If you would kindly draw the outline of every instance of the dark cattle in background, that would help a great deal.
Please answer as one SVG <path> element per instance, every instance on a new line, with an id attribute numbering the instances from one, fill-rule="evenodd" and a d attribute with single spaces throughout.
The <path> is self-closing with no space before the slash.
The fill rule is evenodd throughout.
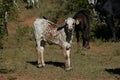
<path id="1" fill-rule="evenodd" d="M 115 29 L 114 18 L 116 18 L 120 19 L 120 0 L 96 0 L 96 1 L 96 3 L 95 1 L 95 0 L 92 0 L 91 1 L 91 4 L 90 2 L 90 0 L 89 1 L 89 5 L 90 3 L 91 5 L 93 1 L 94 2 L 95 2 L 94 4 L 93 2 L 93 4 L 96 12 L 100 15 L 98 16 L 104 18 L 105 21 L 110 29 L 113 42 L 114 41 L 116 41 L 116 36 Z"/>
<path id="2" fill-rule="evenodd" d="M 80 41 L 79 37 L 80 39 L 80 30 L 82 34 L 82 36 L 83 44 L 82 42 L 83 46 L 84 47 L 89 49 L 90 48 L 89 43 L 89 32 L 90 28 L 89 21 L 89 11 L 87 10 L 82 10 L 78 12 L 74 15 L 73 19 L 74 18 L 75 19 L 77 23 L 75 25 L 75 29 L 77 41 L 78 43 Z"/>

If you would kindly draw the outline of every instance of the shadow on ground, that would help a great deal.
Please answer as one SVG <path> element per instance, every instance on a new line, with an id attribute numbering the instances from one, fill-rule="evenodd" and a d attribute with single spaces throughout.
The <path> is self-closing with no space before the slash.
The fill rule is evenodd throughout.
<path id="1" fill-rule="evenodd" d="M 111 74 L 115 74 L 120 75 L 120 68 L 116 68 L 112 69 L 106 69 L 104 70 Z"/>
<path id="2" fill-rule="evenodd" d="M 48 65 L 52 65 L 56 67 L 59 67 L 64 68 L 65 66 L 66 65 L 62 62 L 56 62 L 50 61 L 46 61 L 45 64 Z M 37 61 L 28 61 L 26 62 L 35 66 L 37 66 Z"/>

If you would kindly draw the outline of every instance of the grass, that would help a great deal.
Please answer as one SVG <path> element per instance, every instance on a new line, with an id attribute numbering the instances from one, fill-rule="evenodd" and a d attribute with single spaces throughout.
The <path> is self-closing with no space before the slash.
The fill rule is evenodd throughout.
<path id="1" fill-rule="evenodd" d="M 114 69 L 115 71 L 118 67 L 118 71 L 120 67 L 120 43 L 109 43 L 111 42 L 103 43 L 98 45 L 98 43 L 92 43 L 91 41 L 91 48 L 92 49 L 88 50 L 81 48 L 81 45 L 78 47 L 76 43 L 74 41 L 71 53 L 71 60 L 73 68 L 73 70 L 69 72 L 66 72 L 64 69 L 64 59 L 63 54 L 61 50 L 58 46 L 54 45 L 50 46 L 51 45 L 46 45 L 45 50 L 46 48 L 45 55 L 46 67 L 41 69 L 39 69 L 36 67 L 37 63 L 37 59 L 35 47 L 35 41 L 28 38 L 20 39 L 18 43 L 17 40 L 15 36 L 11 37 L 9 36 L 4 44 L 5 48 L 1 50 L 0 51 L 0 75 L 4 75 L 6 76 L 8 80 L 15 80 L 20 77 L 23 77 L 23 80 L 29 79 L 38 80 L 94 80 L 98 79 L 103 80 L 107 80 L 111 79 L 112 80 L 116 80 L 120 79 L 120 73 L 114 73 Z M 13 41 L 14 41 L 14 43 L 10 43 Z"/>

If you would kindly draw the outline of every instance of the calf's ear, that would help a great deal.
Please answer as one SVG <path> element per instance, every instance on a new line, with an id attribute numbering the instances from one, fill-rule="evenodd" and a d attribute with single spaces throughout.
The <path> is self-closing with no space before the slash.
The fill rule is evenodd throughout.
<path id="1" fill-rule="evenodd" d="M 80 18 L 76 18 L 75 21 L 76 26 L 77 25 L 80 24 L 81 20 Z"/>
<path id="2" fill-rule="evenodd" d="M 58 21 L 58 23 L 64 25 L 65 23 L 65 19 L 64 18 L 60 18 Z"/>

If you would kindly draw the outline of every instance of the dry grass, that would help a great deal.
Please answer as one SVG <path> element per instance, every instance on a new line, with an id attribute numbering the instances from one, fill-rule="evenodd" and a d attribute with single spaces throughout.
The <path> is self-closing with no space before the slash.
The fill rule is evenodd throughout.
<path id="1" fill-rule="evenodd" d="M 120 43 L 112 43 L 108 42 L 106 43 L 102 43 L 99 45 L 98 45 L 94 42 L 93 44 L 91 41 L 91 48 L 92 49 L 88 50 L 81 48 L 81 45 L 78 46 L 75 41 L 73 44 L 73 45 L 71 53 L 71 60 L 73 68 L 73 70 L 69 72 L 66 72 L 64 69 L 64 59 L 63 54 L 61 50 L 58 46 L 54 45 L 46 45 L 45 50 L 46 48 L 45 55 L 46 67 L 44 68 L 39 69 L 36 67 L 37 63 L 37 58 L 35 48 L 35 41 L 28 38 L 24 38 L 18 41 L 17 40 L 15 36 L 11 37 L 10 36 L 5 40 L 8 41 L 4 43 L 5 48 L 2 50 L 0 50 L 0 78 L 3 79 L 5 78 L 7 80 L 27 80 L 25 79 L 34 80 L 119 80 L 120 78 L 120 54 Z"/>

